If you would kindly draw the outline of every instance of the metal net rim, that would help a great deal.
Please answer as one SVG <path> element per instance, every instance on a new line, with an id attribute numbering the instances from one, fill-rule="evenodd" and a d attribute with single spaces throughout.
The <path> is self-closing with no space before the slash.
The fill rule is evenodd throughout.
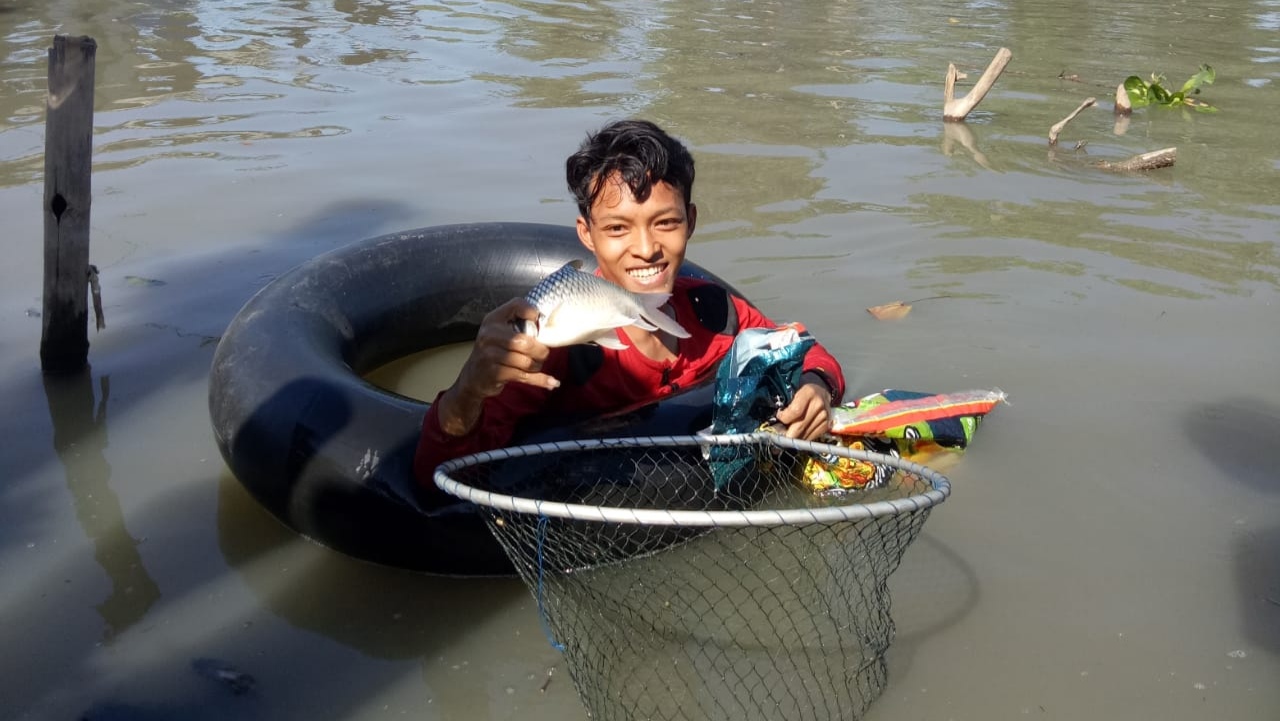
<path id="1" fill-rule="evenodd" d="M 885 454 L 790 438 L 774 433 L 757 432 L 746 434 L 720 434 L 591 439 L 524 445 L 471 454 L 442 463 L 434 472 L 434 483 L 446 493 L 480 506 L 505 511 L 566 519 L 619 524 L 700 527 L 768 527 L 865 520 L 913 512 L 933 507 L 949 497 L 952 485 L 944 475 L 918 463 Z M 762 445 L 887 465 L 916 475 L 930 483 L 930 490 L 902 498 L 865 503 L 853 502 L 816 508 L 798 508 L 771 510 L 714 510 L 710 511 L 628 508 L 547 501 L 481 490 L 456 480 L 450 473 L 479 464 L 558 452 L 626 448 L 731 446 L 733 445 Z"/>

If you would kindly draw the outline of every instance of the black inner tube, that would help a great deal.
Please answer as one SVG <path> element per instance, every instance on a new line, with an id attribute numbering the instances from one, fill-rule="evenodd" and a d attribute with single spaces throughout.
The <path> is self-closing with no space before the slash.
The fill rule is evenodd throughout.
<path id="1" fill-rule="evenodd" d="M 513 568 L 473 506 L 419 491 L 412 472 L 413 453 L 427 404 L 374 386 L 362 376 L 391 361 L 429 348 L 473 340 L 483 315 L 512 297 L 521 296 L 546 275 L 576 257 L 595 264 L 571 227 L 523 223 L 485 223 L 424 228 L 379 236 L 326 253 L 282 275 L 253 297 L 235 317 L 220 341 L 211 367 L 209 405 L 216 442 L 233 474 L 273 515 L 302 535 L 348 555 L 386 565 L 448 575 L 507 575 Z M 626 422 L 610 424 L 609 434 L 686 433 L 706 426 L 706 389 L 629 415 Z M 686 261 L 683 274 L 723 281 Z M 562 429 L 537 440 L 584 432 Z"/>

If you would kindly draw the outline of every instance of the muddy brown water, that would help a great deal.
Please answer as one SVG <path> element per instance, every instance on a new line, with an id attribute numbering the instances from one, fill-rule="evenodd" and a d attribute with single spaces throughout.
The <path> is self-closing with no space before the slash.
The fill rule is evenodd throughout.
<path id="1" fill-rule="evenodd" d="M 842 361 L 855 394 L 887 387 L 942 391 L 999 386 L 1010 394 L 949 473 L 956 491 L 933 515 L 892 580 L 898 635 L 889 653 L 889 684 L 868 719 L 1082 718 L 1273 719 L 1280 715 L 1280 284 L 1279 5 L 1273 0 L 1148 3 L 579 2 L 79 2 L 0 2 L 0 399 L 0 716 L 19 719 L 556 719 L 585 717 L 557 654 L 544 639 L 530 594 L 514 579 L 447 580 L 362 564 L 302 540 L 267 516 L 226 471 L 211 438 L 206 403 L 208 364 L 220 333 L 251 293 L 297 263 L 340 244 L 401 228 L 486 220 L 573 221 L 561 163 L 587 131 L 616 116 L 649 116 L 687 140 L 698 158 L 700 222 L 690 256 L 732 282 L 776 318 L 802 319 Z M 108 328 L 91 336 L 91 372 L 75 379 L 42 379 L 39 364 L 44 55 L 54 33 L 87 34 L 98 40 L 92 258 L 101 270 Z M 1127 75 L 1163 72 L 1176 87 L 1205 62 L 1218 72 L 1201 96 L 1222 111 L 1138 110 L 1120 135 L 1111 111 L 1112 88 Z M 1015 54 L 1006 74 L 964 126 L 942 124 L 942 79 L 949 61 L 976 77 L 1001 45 Z M 1089 163 L 1176 145 L 1177 166 L 1145 175 L 1106 174 Z M 409 365 L 386 382 L 429 396 L 441 372 Z M 871 319 L 866 306 L 932 297 L 896 323 Z M 1090 94 L 1100 102 L 1069 125 L 1052 155 L 1046 131 Z"/>

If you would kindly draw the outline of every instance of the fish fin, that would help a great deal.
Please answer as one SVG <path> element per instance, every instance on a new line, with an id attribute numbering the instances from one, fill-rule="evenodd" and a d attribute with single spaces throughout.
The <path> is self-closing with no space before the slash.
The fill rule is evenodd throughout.
<path id="1" fill-rule="evenodd" d="M 552 276 L 560 276 L 575 271 L 581 271 L 583 266 L 583 261 L 579 259 L 575 259 L 567 262 L 551 274 L 546 277 L 549 278 Z"/>
<path id="2" fill-rule="evenodd" d="M 629 347 L 619 340 L 613 329 L 611 329 L 594 338 L 590 341 L 603 347 L 618 351 L 625 350 Z"/>
<path id="3" fill-rule="evenodd" d="M 670 299 L 670 294 L 664 293 L 636 293 L 642 309 L 640 316 L 641 320 L 678 338 L 690 338 L 690 333 L 683 328 L 678 322 L 660 309 Z"/>

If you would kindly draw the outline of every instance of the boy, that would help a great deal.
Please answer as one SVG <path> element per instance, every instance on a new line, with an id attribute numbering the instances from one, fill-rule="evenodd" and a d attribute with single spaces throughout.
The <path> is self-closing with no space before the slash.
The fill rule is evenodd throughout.
<path id="1" fill-rule="evenodd" d="M 521 298 L 510 300 L 484 316 L 472 352 L 453 385 L 438 396 L 425 417 L 413 467 L 420 484 L 431 489 L 434 467 L 448 459 L 508 444 L 519 422 L 535 414 L 600 414 L 659 399 L 712 377 L 740 329 L 777 326 L 757 309 L 714 283 L 677 276 L 697 219 L 697 208 L 691 201 L 695 162 L 685 146 L 649 121 L 627 120 L 613 123 L 588 137 L 566 163 L 567 181 L 580 209 L 576 224 L 579 240 L 597 259 L 600 276 L 632 292 L 663 292 L 672 294 L 666 309 L 692 336 L 684 339 L 631 326 L 616 330 L 627 349 L 614 350 L 592 345 L 549 349 L 532 336 L 514 331 L 518 320 L 538 321 L 538 310 Z M 789 404 L 776 414 L 790 437 L 814 440 L 829 432 L 831 405 L 843 396 L 844 382 L 839 363 L 817 343 L 804 358 L 802 384 Z"/>

